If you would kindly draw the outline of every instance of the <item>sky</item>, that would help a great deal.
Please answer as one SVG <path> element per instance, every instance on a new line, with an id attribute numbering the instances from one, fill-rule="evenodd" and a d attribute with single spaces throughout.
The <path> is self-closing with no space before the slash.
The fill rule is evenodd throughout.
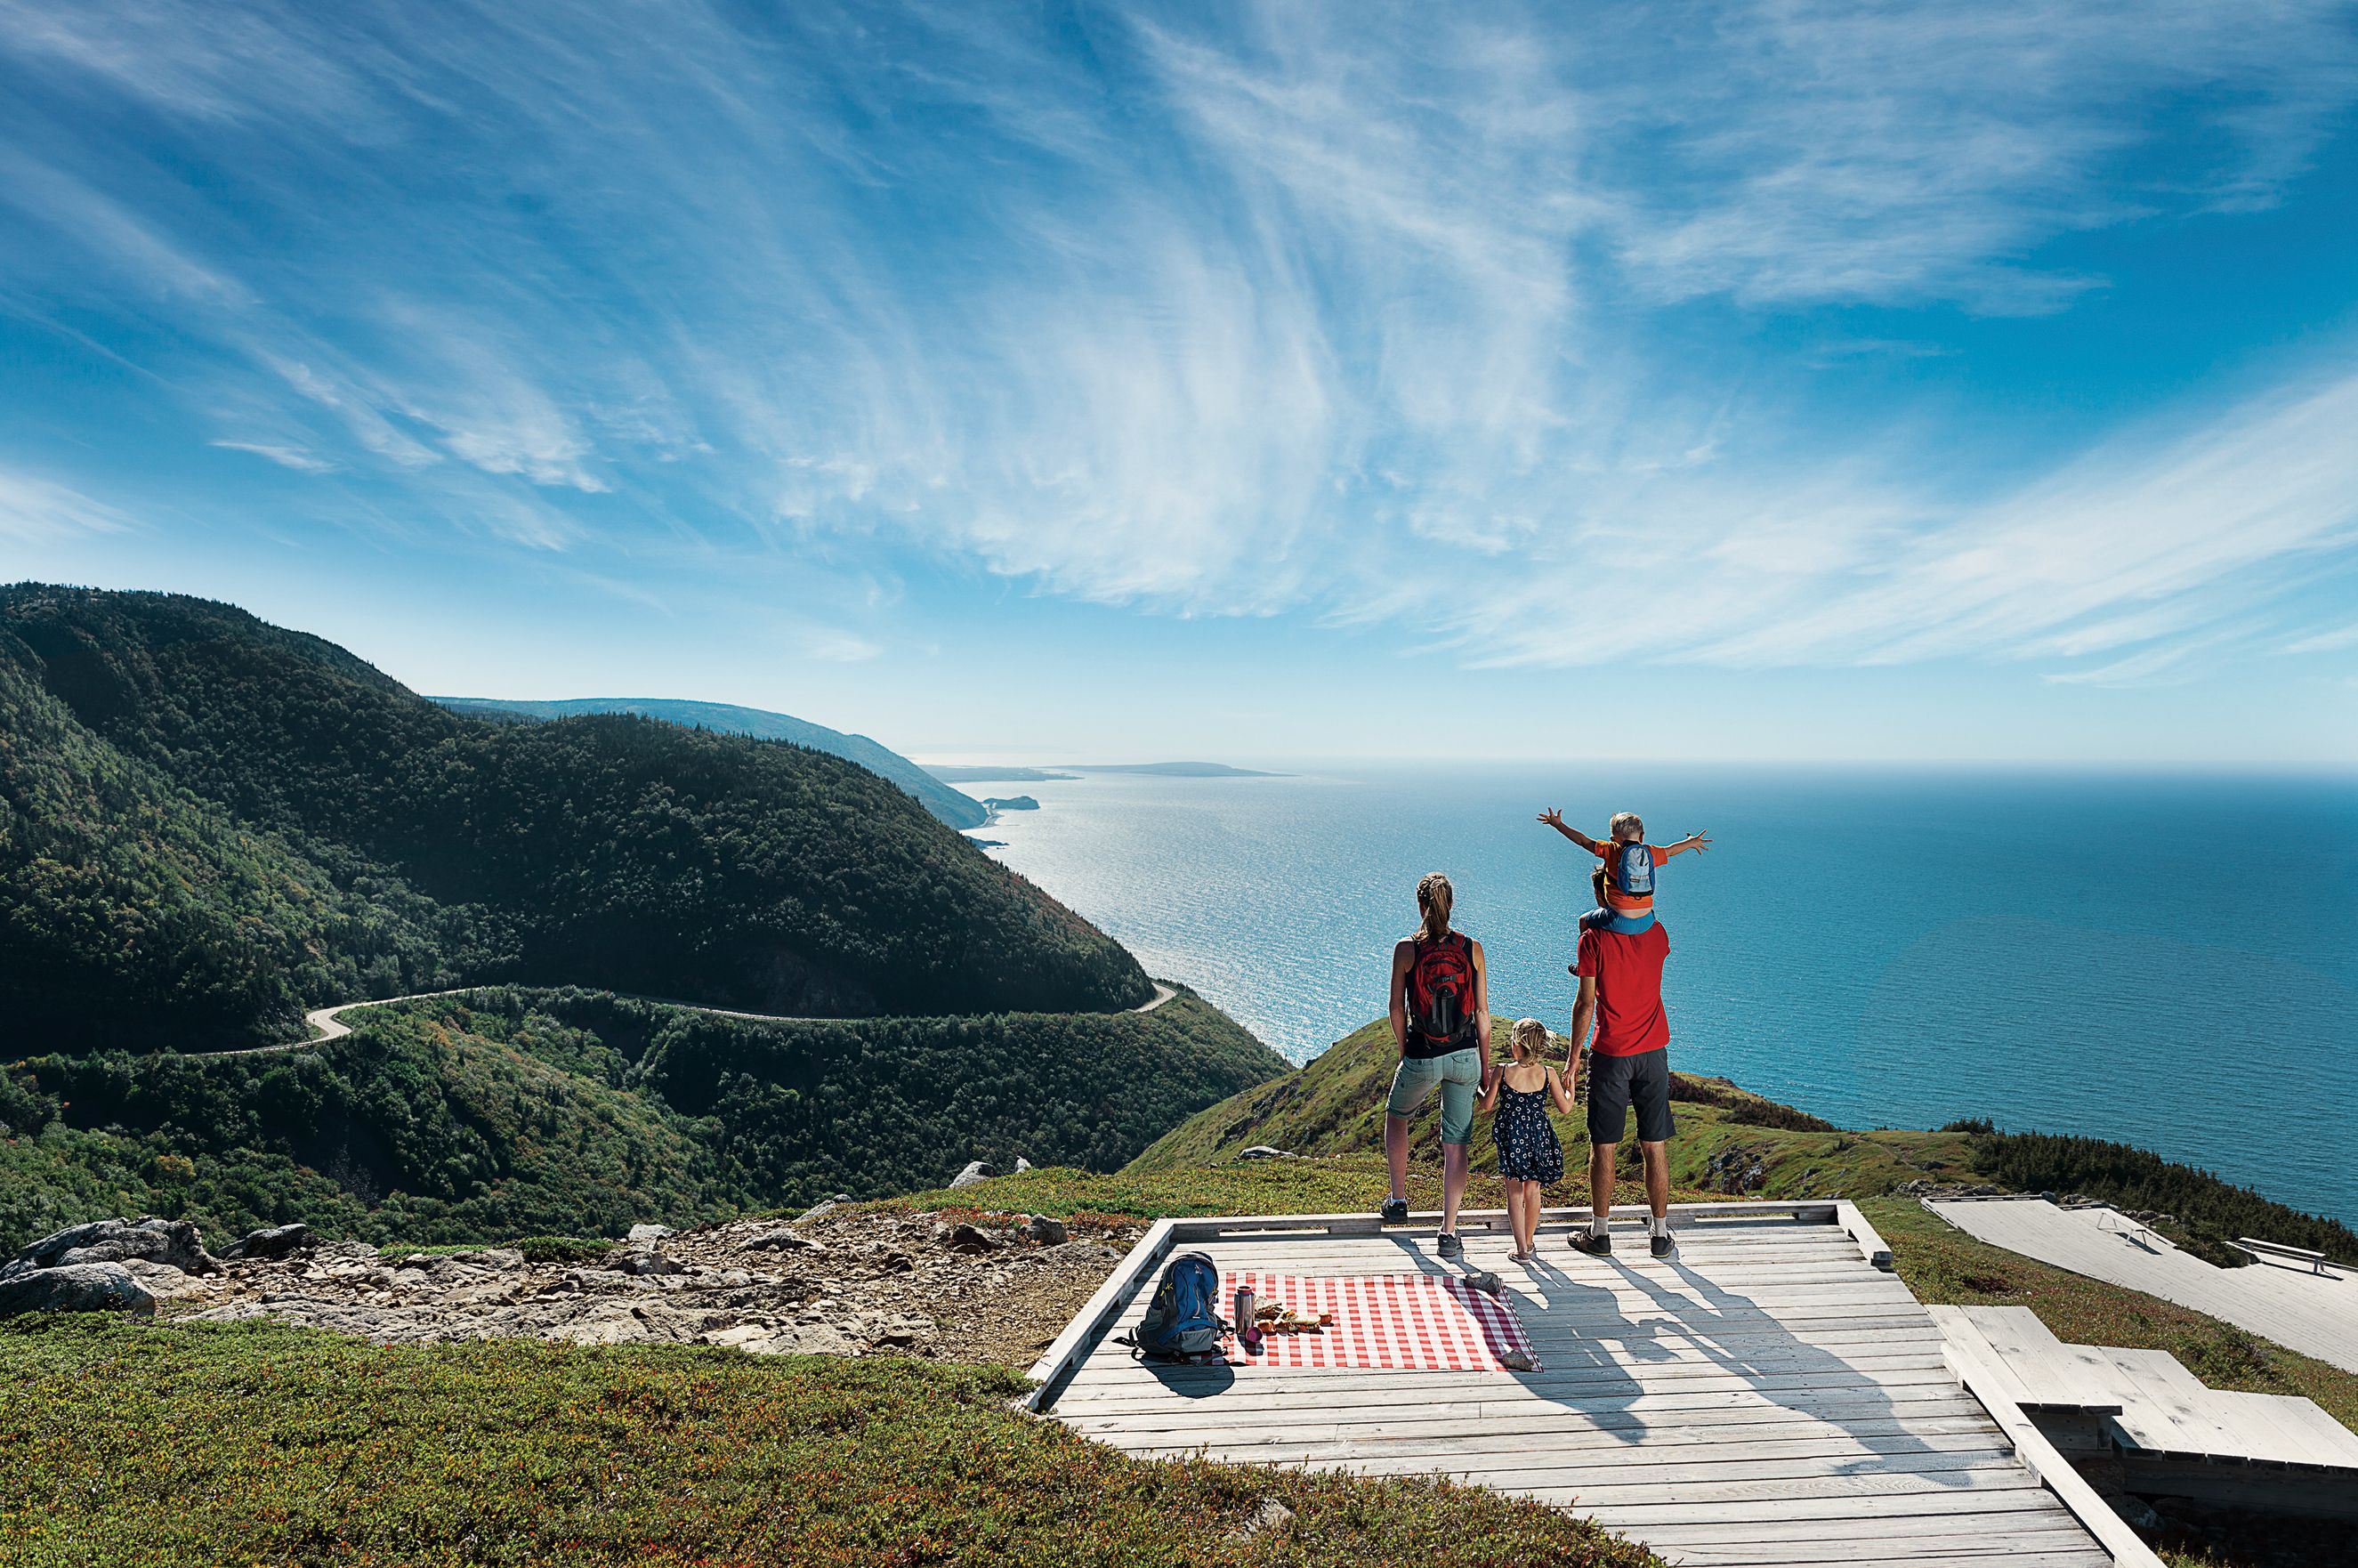
<path id="1" fill-rule="evenodd" d="M 777 708 L 940 761 L 1498 757 L 2334 768 L 2358 760 L 2358 5 L 2301 3 L 1574 5 L 790 5 L 0 0 L 0 577 L 197 592 L 336 640 L 420 691 L 514 697 L 684 697 Z"/>

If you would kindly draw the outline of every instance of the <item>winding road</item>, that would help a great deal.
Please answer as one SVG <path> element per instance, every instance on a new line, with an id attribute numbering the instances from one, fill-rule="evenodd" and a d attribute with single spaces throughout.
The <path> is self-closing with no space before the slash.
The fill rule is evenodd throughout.
<path id="1" fill-rule="evenodd" d="M 342 1014 L 357 1010 L 492 989 L 509 989 L 503 985 L 481 985 L 380 999 L 367 999 L 311 1010 L 305 1014 L 305 1022 L 319 1032 L 308 1039 L 265 1045 L 210 1052 L 189 1052 L 182 1054 L 204 1056 L 274 1054 L 304 1049 L 351 1034 L 352 1026 L 342 1022 Z M 612 993 L 625 999 L 751 1022 L 852 1022 L 845 1019 L 802 1015 L 778 1015 L 724 1009 L 629 993 Z M 1155 979 L 1155 995 L 1147 1002 L 1127 1011 L 1139 1013 L 1152 1012 L 1175 997 L 1175 988 Z"/>

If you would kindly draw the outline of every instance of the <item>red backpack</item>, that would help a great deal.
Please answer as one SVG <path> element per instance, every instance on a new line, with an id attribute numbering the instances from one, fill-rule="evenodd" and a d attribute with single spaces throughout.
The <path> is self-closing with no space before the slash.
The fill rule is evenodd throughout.
<path id="1" fill-rule="evenodd" d="M 1417 936 L 1415 959 L 1406 980 L 1406 1000 L 1412 1034 L 1411 1054 L 1422 1044 L 1427 1054 L 1457 1048 L 1470 1036 L 1476 989 L 1476 976 L 1471 940 L 1462 933 L 1451 932 L 1437 941 Z"/>

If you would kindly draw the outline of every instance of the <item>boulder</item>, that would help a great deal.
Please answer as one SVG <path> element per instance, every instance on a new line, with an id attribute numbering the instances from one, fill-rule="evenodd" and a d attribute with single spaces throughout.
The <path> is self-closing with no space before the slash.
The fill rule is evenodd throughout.
<path id="1" fill-rule="evenodd" d="M 1061 1245 L 1068 1239 L 1067 1228 L 1062 1221 L 1051 1217 L 1034 1215 L 1028 1219 L 1025 1226 L 1026 1235 L 1034 1242 L 1047 1246 Z"/>
<path id="2" fill-rule="evenodd" d="M 687 1265 L 657 1250 L 650 1249 L 625 1253 L 617 1259 L 610 1260 L 608 1266 L 622 1273 L 641 1276 L 681 1274 L 687 1271 Z"/>
<path id="3" fill-rule="evenodd" d="M 1241 1160 L 1259 1160 L 1299 1157 L 1293 1152 L 1267 1145 L 1257 1145 L 1247 1148 L 1238 1154 L 1238 1158 Z"/>
<path id="4" fill-rule="evenodd" d="M 0 1317 L 37 1312 L 126 1312 L 145 1315 L 154 1314 L 155 1298 L 121 1261 L 103 1261 L 60 1265 L 27 1271 L 0 1282 Z"/>
<path id="5" fill-rule="evenodd" d="M 978 1160 L 969 1162 L 949 1182 L 948 1186 L 953 1189 L 962 1188 L 979 1183 L 990 1177 L 996 1173 L 994 1167 L 985 1162 Z"/>
<path id="6" fill-rule="evenodd" d="M 221 1263 L 204 1250 L 199 1227 L 190 1221 L 143 1217 L 136 1220 L 105 1219 L 70 1227 L 27 1247 L 18 1260 L 38 1270 L 100 1263 L 118 1263 L 135 1259 L 169 1265 L 194 1275 L 221 1272 Z"/>
<path id="7" fill-rule="evenodd" d="M 825 1214 L 839 1205 L 853 1201 L 849 1195 L 838 1194 L 804 1211 L 797 1217 L 796 1223 L 805 1222 Z"/>
<path id="8" fill-rule="evenodd" d="M 317 1246 L 316 1238 L 308 1225 L 297 1223 L 251 1231 L 225 1250 L 222 1257 L 234 1260 L 275 1260 Z"/>
<path id="9" fill-rule="evenodd" d="M 952 1227 L 946 1240 L 951 1250 L 966 1253 L 981 1253 L 995 1250 L 1001 1245 L 1000 1239 L 970 1224 L 962 1222 Z"/>
<path id="10" fill-rule="evenodd" d="M 649 1244 L 658 1241 L 676 1234 L 672 1227 L 656 1223 L 639 1223 L 631 1227 L 624 1239 L 631 1244 Z"/>
<path id="11" fill-rule="evenodd" d="M 820 1250 L 818 1244 L 790 1230 L 783 1229 L 749 1238 L 741 1244 L 744 1250 L 770 1250 L 782 1252 L 810 1251 Z"/>
<path id="12" fill-rule="evenodd" d="M 1021 1173 L 1030 1171 L 1034 1168 L 1029 1161 L 1022 1156 L 1017 1156 L 1012 1168 L 1015 1173 Z"/>

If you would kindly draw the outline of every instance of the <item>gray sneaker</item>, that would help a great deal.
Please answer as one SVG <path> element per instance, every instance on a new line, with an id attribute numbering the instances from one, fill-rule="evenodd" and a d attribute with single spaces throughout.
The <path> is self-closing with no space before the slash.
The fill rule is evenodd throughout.
<path id="1" fill-rule="evenodd" d="M 1409 1209 L 1405 1199 L 1387 1198 L 1379 1208 L 1379 1223 L 1390 1225 L 1405 1225 L 1409 1218 Z"/>
<path id="2" fill-rule="evenodd" d="M 1676 1244 L 1671 1234 L 1667 1231 L 1653 1235 L 1650 1238 L 1650 1255 L 1657 1260 L 1671 1257 L 1676 1249 Z"/>
<path id="3" fill-rule="evenodd" d="M 1464 1243 L 1459 1236 L 1454 1233 L 1443 1232 L 1437 1236 L 1437 1249 L 1440 1257 L 1445 1261 L 1461 1261 L 1465 1254 Z"/>
<path id="4" fill-rule="evenodd" d="M 1574 1249 L 1592 1256 L 1609 1256 L 1613 1250 L 1609 1234 L 1600 1235 L 1584 1229 L 1574 1233 L 1570 1238 L 1570 1246 Z"/>

